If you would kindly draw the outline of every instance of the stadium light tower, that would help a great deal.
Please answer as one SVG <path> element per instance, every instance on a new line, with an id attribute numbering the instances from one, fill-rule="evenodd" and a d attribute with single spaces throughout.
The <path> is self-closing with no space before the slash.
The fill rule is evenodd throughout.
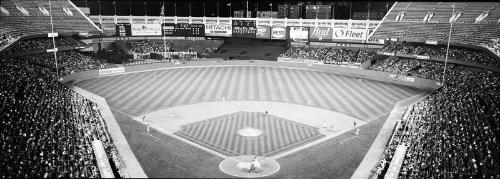
<path id="1" fill-rule="evenodd" d="M 56 80 L 59 80 L 58 70 L 57 55 L 56 45 L 55 41 L 55 37 L 52 35 L 53 48 L 54 49 L 53 54 L 54 52 L 54 57 L 56 68 Z M 53 35 L 54 34 L 53 15 L 52 12 L 51 0 L 49 0 L 50 19 L 51 25 L 51 31 L 52 33 Z"/>
<path id="2" fill-rule="evenodd" d="M 444 85 L 445 81 L 445 76 L 446 72 L 447 62 L 449 54 L 449 49 L 451 37 L 453 21 L 456 19 L 451 19 L 450 23 L 449 34 L 448 38 L 446 54 L 445 58 L 445 62 L 443 72 L 442 83 L 441 81 L 442 85 Z M 452 17 L 455 13 L 455 1 L 452 6 L 453 8 L 452 13 Z"/>

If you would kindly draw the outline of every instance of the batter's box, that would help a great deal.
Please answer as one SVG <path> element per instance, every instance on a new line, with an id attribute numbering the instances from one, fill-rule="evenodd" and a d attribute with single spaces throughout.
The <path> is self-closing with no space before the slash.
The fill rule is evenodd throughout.
<path id="1" fill-rule="evenodd" d="M 318 128 L 287 120 L 279 117 L 258 112 L 237 112 L 234 113 L 184 125 L 174 134 L 228 156 L 250 155 L 267 156 L 271 156 L 296 147 L 325 136 L 319 132 Z"/>

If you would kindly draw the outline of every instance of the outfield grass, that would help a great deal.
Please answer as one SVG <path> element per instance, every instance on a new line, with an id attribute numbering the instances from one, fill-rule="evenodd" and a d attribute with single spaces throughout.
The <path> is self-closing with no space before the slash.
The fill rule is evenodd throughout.
<path id="1" fill-rule="evenodd" d="M 334 179 L 350 178 L 361 162 L 371 145 L 375 139 L 388 116 L 386 115 L 370 122 L 360 128 L 360 132 L 359 136 L 355 137 L 354 130 L 347 132 L 332 139 L 306 149 L 286 156 L 277 160 L 280 163 L 281 167 L 280 171 L 271 177 L 286 178 L 336 178 Z"/>
<path id="2" fill-rule="evenodd" d="M 207 177 L 226 178 L 230 176 L 220 171 L 218 166 L 223 159 L 207 152 L 151 129 L 150 133 L 153 137 L 145 134 L 145 126 L 128 116 L 114 110 L 113 113 L 117 121 L 131 148 L 146 174 L 150 177 L 176 177 L 180 178 L 191 177 Z M 269 177 L 274 178 L 350 178 L 373 142 L 387 117 L 388 116 L 384 116 L 361 127 L 360 136 L 347 140 L 345 140 L 353 136 L 355 132 L 351 131 L 314 146 L 278 159 L 281 168 L 279 172 Z"/>
<path id="3" fill-rule="evenodd" d="M 150 136 L 144 133 L 146 128 L 141 123 L 134 120 L 128 116 L 114 110 L 112 110 L 117 121 L 132 150 L 148 177 L 173 177 L 177 178 L 196 177 L 229 177 L 229 176 L 220 171 L 218 166 L 223 159 L 190 145 L 168 136 L 160 133 L 152 129 L 149 133 L 156 138 Z"/>

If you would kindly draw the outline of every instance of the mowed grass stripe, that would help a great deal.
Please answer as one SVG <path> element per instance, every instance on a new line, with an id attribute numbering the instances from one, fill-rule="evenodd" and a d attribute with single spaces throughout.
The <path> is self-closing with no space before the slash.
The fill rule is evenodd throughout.
<path id="1" fill-rule="evenodd" d="M 276 101 L 281 102 L 285 102 L 285 98 L 284 96 L 285 90 L 282 84 L 282 82 L 280 78 L 279 80 L 278 73 L 279 69 L 277 68 L 273 68 L 270 73 L 270 77 L 271 81 L 270 86 L 273 86 L 275 90 L 271 92 L 276 96 Z"/>
<path id="2" fill-rule="evenodd" d="M 222 68 L 218 68 L 217 75 L 210 84 L 209 91 L 207 91 L 206 95 L 204 95 L 203 101 L 218 101 L 222 100 L 220 98 L 216 98 L 216 94 L 220 91 L 218 91 L 222 85 L 223 80 L 222 80 L 227 74 L 229 69 L 228 67 L 224 67 Z"/>
<path id="3" fill-rule="evenodd" d="M 263 66 L 260 71 L 258 71 L 256 75 L 257 75 L 255 79 L 257 81 L 254 83 L 258 84 L 258 100 L 263 101 L 267 99 L 270 99 L 267 95 L 266 93 L 269 92 L 266 90 L 269 90 L 266 83 L 265 82 L 263 78 L 263 76 L 265 71 Z"/>
<path id="4" fill-rule="evenodd" d="M 404 94 L 399 86 L 400 85 L 393 84 L 395 85 L 391 85 L 385 84 L 386 85 L 381 85 L 379 86 L 387 91 L 391 91 L 393 96 L 394 96 L 399 99 L 401 99 L 405 97 L 406 96 L 408 96 Z"/>
<path id="5" fill-rule="evenodd" d="M 271 101 L 278 101 L 278 97 L 276 96 L 276 92 L 274 92 L 278 90 L 274 87 L 276 86 L 272 83 L 274 83 L 270 74 L 272 72 L 273 68 L 267 68 L 269 69 L 264 71 L 263 76 L 264 83 L 267 89 L 265 92 L 268 97 L 267 99 Z"/>
<path id="6" fill-rule="evenodd" d="M 201 74 L 207 71 L 207 68 L 198 68 L 198 70 L 192 73 L 189 73 L 189 77 L 181 79 L 176 79 L 181 83 L 176 85 L 175 84 L 175 88 L 168 92 L 167 91 L 168 96 L 166 96 L 165 100 L 161 101 L 160 104 L 162 106 L 167 106 L 172 107 L 178 105 L 173 101 L 180 97 L 180 94 L 185 93 L 188 88 L 194 83 L 196 83 L 196 81 L 200 75 Z"/>
<path id="7" fill-rule="evenodd" d="M 222 145 L 221 145 L 223 141 L 227 139 L 229 126 L 231 121 L 230 121 L 226 118 L 224 119 L 223 120 L 223 124 L 219 126 L 218 130 L 217 128 L 218 133 L 214 139 L 216 140 L 212 141 L 217 146 L 224 146 Z"/>
<path id="8" fill-rule="evenodd" d="M 229 86 L 229 88 L 226 99 L 231 100 L 235 100 L 238 98 L 235 98 L 237 94 L 238 87 L 239 81 L 240 83 L 240 79 L 241 71 L 242 67 L 238 66 L 233 68 L 235 68 L 235 71 L 233 71 L 233 75 L 230 77 L 233 78 Z"/>
<path id="9" fill-rule="evenodd" d="M 295 79 L 291 78 L 291 76 L 285 73 L 283 76 L 284 81 L 287 85 L 287 88 L 291 91 L 291 95 L 293 99 L 294 102 L 298 104 L 302 104 L 306 105 L 307 103 L 305 98 L 303 94 L 298 91 L 298 87 L 297 83 Z M 287 73 L 289 73 L 288 71 Z"/>
<path id="10" fill-rule="evenodd" d="M 131 84 L 122 83 L 118 83 L 116 87 L 112 93 L 116 94 L 116 98 L 112 98 L 109 100 L 116 100 L 116 102 L 111 102 L 114 104 L 123 108 L 124 110 L 125 111 L 130 112 L 128 107 L 132 104 L 138 102 L 136 96 L 138 94 L 142 94 L 140 93 L 142 89 L 147 88 L 145 87 L 147 86 L 143 84 L 149 84 L 151 79 L 145 78 L 149 75 L 142 73 L 141 75 L 137 76 L 138 77 L 131 80 L 133 80 Z M 103 91 L 103 93 L 108 93 L 105 91 Z M 130 95 L 133 94 L 135 95 Z"/>
<path id="11" fill-rule="evenodd" d="M 349 115 L 360 119 L 365 119 L 362 115 L 358 115 L 358 111 L 359 109 L 355 106 L 354 102 L 348 100 L 347 96 L 350 95 L 345 87 L 337 81 L 333 80 L 338 77 L 337 76 L 332 74 L 326 74 L 320 74 L 326 78 L 323 78 L 332 89 L 334 89 L 334 93 L 330 94 L 336 96 L 336 99 L 340 99 L 346 108 L 347 111 L 350 111 L 350 113 L 346 113 Z"/>
<path id="12" fill-rule="evenodd" d="M 247 74 L 248 88 L 248 100 L 255 100 L 256 97 L 255 92 L 256 91 L 255 89 L 256 83 L 254 83 L 254 77 L 255 79 L 254 73 L 254 69 L 257 67 L 249 67 L 246 74 Z"/>
<path id="13" fill-rule="evenodd" d="M 129 94 L 135 94 L 133 90 L 135 89 L 129 87 L 133 84 L 137 84 L 139 80 L 146 80 L 142 78 L 144 74 L 139 73 L 137 74 L 132 75 L 114 76 L 118 79 L 121 79 L 123 76 L 123 80 L 115 81 L 104 86 L 107 88 L 113 89 L 112 90 L 107 92 L 102 90 L 98 91 L 98 94 L 103 94 L 103 97 L 110 97 L 106 100 L 111 100 L 109 101 L 113 105 L 120 106 L 121 99 L 125 97 L 132 96 Z M 136 95 L 131 95 L 134 96 Z"/>
<path id="14" fill-rule="evenodd" d="M 329 101 L 328 99 L 324 98 L 324 96 L 320 89 L 321 87 L 317 85 L 317 80 L 313 79 L 315 78 L 310 78 L 308 74 L 312 73 L 313 72 L 303 70 L 299 72 L 299 74 L 300 78 L 304 81 L 306 85 L 304 85 L 305 89 L 311 94 L 318 103 L 317 105 L 325 109 L 329 109 L 333 108 L 333 106 Z"/>
<path id="15" fill-rule="evenodd" d="M 255 100 L 261 100 L 262 98 L 261 96 L 263 95 L 262 91 L 263 87 L 259 80 L 260 76 L 260 75 L 262 72 L 262 68 L 255 68 L 253 75 L 254 93 Z"/>
<path id="16" fill-rule="evenodd" d="M 240 70 L 239 76 L 236 81 L 238 83 L 235 83 L 236 87 L 234 94 L 232 99 L 235 100 L 242 100 L 240 99 L 244 98 L 244 91 L 247 89 L 243 87 L 245 86 L 245 78 L 246 77 L 245 72 L 247 68 L 244 65 Z"/>
<path id="17" fill-rule="evenodd" d="M 180 101 L 192 92 L 194 92 L 206 82 L 205 77 L 211 72 L 210 68 L 204 68 L 201 72 L 194 75 L 193 74 L 193 78 L 186 83 L 177 91 L 173 95 L 174 97 L 169 100 L 167 100 L 168 104 L 177 106 L 178 105 L 184 105 L 180 103 Z"/>
<path id="18" fill-rule="evenodd" d="M 377 82 L 373 81 L 368 82 L 370 83 L 366 83 L 367 85 L 368 86 L 375 90 L 379 92 L 379 94 L 385 97 L 387 98 L 385 99 L 390 99 L 392 101 L 396 101 L 398 98 L 392 95 L 391 95 L 389 91 L 385 91 L 387 90 L 381 87 L 385 85 L 385 84 L 378 82 L 378 84 L 377 86 Z"/>
<path id="19" fill-rule="evenodd" d="M 196 80 L 195 79 L 196 82 L 191 84 L 187 91 L 186 91 L 179 97 L 175 103 L 180 103 L 180 105 L 188 104 L 190 102 L 196 102 L 201 101 L 200 98 L 202 94 L 207 95 L 207 90 L 209 90 L 210 83 L 211 83 L 214 77 L 217 73 L 220 70 L 216 68 L 208 68 L 208 71 L 204 71 L 206 72 L 200 74 Z"/>
<path id="20" fill-rule="evenodd" d="M 219 121 L 210 122 L 207 131 L 208 134 L 204 136 L 204 140 L 211 144 L 216 144 L 213 141 L 217 134 L 216 129 L 220 127 L 222 122 L 221 120 L 217 120 Z"/>
<path id="21" fill-rule="evenodd" d="M 242 73 L 243 79 L 241 79 L 241 81 L 239 89 L 239 94 L 237 97 L 238 100 L 248 100 L 249 98 L 249 74 L 248 74 L 251 67 L 247 66 L 244 69 L 243 67 L 244 71 Z"/>
<path id="22" fill-rule="evenodd" d="M 229 88 L 232 83 L 234 79 L 234 71 L 237 69 L 233 67 L 228 67 L 227 66 L 228 70 L 224 76 L 224 78 L 220 81 L 221 85 L 218 85 L 219 87 L 216 94 L 215 99 L 219 99 L 222 100 L 222 97 L 226 97 L 224 98 L 228 99 L 228 92 L 230 88 Z"/>
<path id="23" fill-rule="evenodd" d="M 391 104 L 394 104 L 392 103 L 388 103 L 384 104 L 385 99 L 377 95 L 379 93 L 377 93 L 370 88 L 365 88 L 367 89 L 361 89 L 358 94 L 364 99 L 366 105 L 368 110 L 371 112 L 370 115 L 375 116 L 381 115 L 382 114 L 386 111 L 388 107 L 392 108 Z M 350 86 L 355 86 L 356 81 L 345 79 L 347 80 L 343 80 Z M 358 85 L 363 86 L 362 82 L 361 81 L 361 85 L 358 81 Z"/>
<path id="24" fill-rule="evenodd" d="M 87 90 L 92 91 L 102 92 L 103 89 L 108 88 L 107 84 L 112 84 L 114 83 L 121 78 L 125 79 L 129 77 L 121 76 L 110 76 L 112 77 L 108 77 L 96 78 L 83 81 L 85 82 L 80 82 L 81 85 L 87 87 Z"/>
<path id="25" fill-rule="evenodd" d="M 90 80 L 96 83 L 92 84 L 89 84 L 91 89 L 101 92 L 104 94 L 106 94 L 110 91 L 105 91 L 105 89 L 109 89 L 109 87 L 107 84 L 123 83 L 123 80 L 136 80 L 142 75 L 140 74 L 136 74 L 132 76 L 125 76 L 120 75 L 118 76 L 114 76 L 102 77 L 105 79 L 100 78 L 96 79 L 92 79 Z"/>
<path id="26" fill-rule="evenodd" d="M 289 70 L 291 69 L 286 69 L 286 70 L 290 75 L 290 77 L 294 80 L 296 80 L 296 83 L 299 84 L 298 87 L 298 91 L 302 94 L 303 94 L 306 100 L 306 105 L 317 106 L 321 105 L 320 104 L 315 97 L 313 97 L 309 90 L 305 88 L 306 84 L 305 82 L 302 78 L 298 77 L 302 74 L 297 73 L 295 70 L 291 71 Z"/>
<path id="27" fill-rule="evenodd" d="M 326 106 L 325 105 L 325 109 L 335 109 L 335 106 L 331 99 L 329 98 L 328 93 L 322 85 L 321 81 L 320 80 L 315 78 L 314 73 L 317 73 L 315 72 L 305 72 L 305 70 L 302 76 L 308 81 L 310 81 L 310 86 L 307 88 L 312 88 L 313 90 L 311 91 L 315 94 L 317 94 L 318 100 L 322 101 Z"/>
<path id="28" fill-rule="evenodd" d="M 138 89 L 136 89 L 140 91 L 134 95 L 130 95 L 129 97 L 125 97 L 121 100 L 125 101 L 129 101 L 129 103 L 124 103 L 127 105 L 123 105 L 124 109 L 129 109 L 131 113 L 135 114 L 139 113 L 144 112 L 144 106 L 150 102 L 152 101 L 149 101 L 155 98 L 150 99 L 154 95 L 150 95 L 154 92 L 158 91 L 158 88 L 161 88 L 162 84 L 163 81 L 169 78 L 168 75 L 172 73 L 173 72 L 169 72 L 167 73 L 156 73 L 158 74 L 158 78 L 149 78 L 146 80 L 141 82 L 137 82 L 137 84 L 139 84 L 148 89 L 144 90 L 144 88 Z M 136 108 L 131 109 L 129 108 L 134 107 Z M 138 99 L 143 99 L 141 100 L 136 100 Z M 135 101 L 133 102 L 130 101 Z"/>
<path id="29" fill-rule="evenodd" d="M 162 83 L 151 93 L 143 97 L 137 99 L 146 101 L 148 102 L 144 105 L 144 109 L 154 111 L 160 108 L 158 105 L 154 106 L 152 105 L 156 102 L 160 102 L 163 100 L 162 95 L 167 92 L 167 90 L 174 88 L 174 84 L 176 83 L 179 78 L 181 78 L 186 75 L 188 75 L 184 73 L 188 70 L 180 69 L 173 69 L 173 73 L 163 74 L 163 78 L 162 76 L 160 83 Z"/>
<path id="30" fill-rule="evenodd" d="M 192 81 L 187 88 L 184 89 L 184 91 L 174 98 L 171 103 L 177 105 L 183 105 L 187 104 L 186 101 L 189 102 L 189 101 L 193 102 L 197 100 L 196 96 L 195 94 L 199 93 L 199 89 L 201 88 L 205 89 L 208 87 L 204 85 L 207 83 L 207 76 L 211 75 L 214 69 L 210 68 L 205 68 L 207 69 L 203 71 L 195 77 L 194 81 Z"/>
<path id="31" fill-rule="evenodd" d="M 290 85 L 286 80 L 287 75 L 285 70 L 288 70 L 286 69 L 278 69 L 277 72 L 278 79 L 281 83 L 282 81 L 283 86 L 282 90 L 286 92 L 282 94 L 285 96 L 286 96 L 285 101 L 285 102 L 292 103 L 298 103 L 299 101 L 296 96 L 292 93 L 292 91 L 290 87 Z"/>
<path id="32" fill-rule="evenodd" d="M 201 69 L 190 68 L 188 68 L 190 69 L 178 69 L 178 72 L 177 72 L 162 85 L 163 88 L 158 90 L 149 97 L 147 98 L 151 98 L 153 99 L 148 101 L 151 101 L 145 105 L 145 109 L 152 109 L 150 108 L 156 109 L 161 107 L 161 103 L 167 99 L 165 98 L 169 98 L 173 90 L 179 90 L 178 85 L 187 77 L 191 74 Z"/>
<path id="33" fill-rule="evenodd" d="M 348 79 L 343 77 L 339 78 L 344 81 L 346 84 L 347 88 L 358 86 L 359 90 L 355 93 L 356 95 L 359 99 L 357 100 L 363 101 L 363 104 L 359 103 L 359 104 L 363 105 L 364 109 L 368 115 L 367 117 L 372 116 L 376 116 L 382 113 L 379 113 L 385 110 L 383 108 L 379 108 L 378 109 L 377 104 L 381 101 L 377 99 L 379 97 L 374 93 L 373 89 L 365 89 L 359 88 L 359 86 L 363 85 L 358 82 L 357 83 L 353 80 Z"/>
<path id="34" fill-rule="evenodd" d="M 338 78 L 334 78 L 330 79 L 333 80 L 335 84 L 339 84 L 343 85 L 339 87 L 342 89 L 340 90 L 345 92 L 346 94 L 344 97 L 348 99 L 347 101 L 349 101 L 356 110 L 354 113 L 361 117 L 359 118 L 365 119 L 369 117 L 370 116 L 369 111 L 367 111 L 366 105 L 363 98 L 359 94 L 362 89 L 358 87 L 359 88 L 354 88 L 357 86 L 352 86 L 346 83 L 345 79 L 344 79 L 340 76 L 336 77 Z"/>
<path id="35" fill-rule="evenodd" d="M 323 86 L 323 90 L 325 94 L 327 99 L 333 104 L 333 108 L 330 109 L 341 113 L 348 114 L 354 113 L 352 112 L 350 106 L 349 108 L 345 102 L 345 99 L 334 94 L 338 94 L 338 89 L 334 88 L 332 84 L 324 78 L 328 78 L 331 76 L 329 76 L 324 73 L 316 72 L 311 73 L 313 74 L 314 78 L 318 79 L 318 83 L 319 83 Z"/>

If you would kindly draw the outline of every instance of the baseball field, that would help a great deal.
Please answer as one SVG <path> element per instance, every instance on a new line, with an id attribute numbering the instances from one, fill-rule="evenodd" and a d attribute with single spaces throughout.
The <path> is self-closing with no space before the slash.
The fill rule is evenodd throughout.
<path id="1" fill-rule="evenodd" d="M 270 177 L 303 178 L 349 178 L 360 163 L 387 117 L 397 102 L 423 92 L 419 89 L 388 83 L 303 69 L 257 66 L 201 66 L 163 69 L 121 74 L 82 81 L 76 85 L 106 99 L 114 115 L 134 154 L 147 175 L 151 177 L 233 177 L 220 170 L 219 165 L 224 159 L 244 155 L 254 155 L 272 158 L 279 163 L 280 169 Z M 256 129 L 262 133 L 260 136 L 251 138 L 239 135 L 238 131 L 244 128 Z M 152 126 L 149 133 L 145 124 Z M 359 134 L 355 134 L 356 128 L 360 129 Z"/>

